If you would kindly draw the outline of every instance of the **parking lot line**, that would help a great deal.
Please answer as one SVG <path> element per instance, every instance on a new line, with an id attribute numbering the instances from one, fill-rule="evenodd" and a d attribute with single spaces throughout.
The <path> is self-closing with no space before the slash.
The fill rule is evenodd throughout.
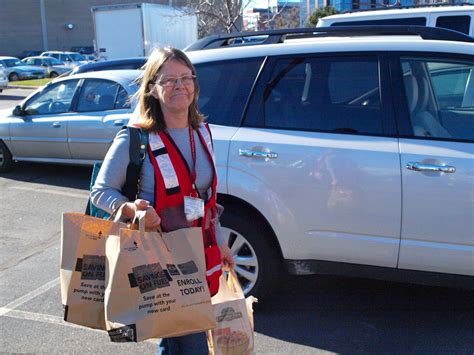
<path id="1" fill-rule="evenodd" d="M 60 277 L 50 281 L 36 289 L 28 293 L 0 308 L 0 316 L 4 315 L 25 303 L 29 301 L 43 293 L 56 286 L 60 283 Z"/>
<path id="2" fill-rule="evenodd" d="M 33 321 L 50 324 L 63 326 L 75 328 L 92 331 L 99 332 L 105 332 L 105 330 L 96 329 L 90 328 L 85 327 L 64 321 L 62 317 L 51 315 L 31 312 L 11 309 L 7 309 L 4 307 L 0 309 L 0 316 L 3 316 L 16 319 Z M 149 339 L 144 341 L 148 343 L 157 344 L 161 339 Z M 2 313 L 5 311 L 6 309 L 6 313 Z"/>
<path id="3" fill-rule="evenodd" d="M 16 310 L 16 308 L 38 296 L 59 285 L 60 283 L 60 277 L 52 280 L 32 291 L 0 308 L 0 316 L 18 319 L 34 321 L 50 324 L 58 325 L 77 328 L 99 332 L 103 332 L 105 330 L 94 329 L 85 327 L 64 321 L 62 317 L 51 315 L 20 310 Z M 144 342 L 156 344 L 161 340 L 159 339 L 149 339 Z"/>

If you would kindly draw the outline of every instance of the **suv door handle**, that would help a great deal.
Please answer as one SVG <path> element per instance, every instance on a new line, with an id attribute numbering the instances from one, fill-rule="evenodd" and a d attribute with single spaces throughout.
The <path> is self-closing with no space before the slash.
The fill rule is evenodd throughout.
<path id="1" fill-rule="evenodd" d="M 435 172 L 454 173 L 457 169 L 453 166 L 447 166 L 428 164 L 424 164 L 416 162 L 410 162 L 406 164 L 406 168 L 409 170 L 418 171 L 430 171 Z"/>
<path id="2" fill-rule="evenodd" d="M 57 128 L 61 127 L 61 126 L 60 122 L 55 122 L 51 125 L 55 128 Z"/>
<path id="3" fill-rule="evenodd" d="M 124 120 L 115 120 L 114 122 L 114 126 L 123 126 L 124 124 Z"/>
<path id="4" fill-rule="evenodd" d="M 256 151 L 239 149 L 239 156 L 252 157 L 262 158 L 269 159 L 274 159 L 278 157 L 278 154 L 274 152 L 270 152 Z"/>

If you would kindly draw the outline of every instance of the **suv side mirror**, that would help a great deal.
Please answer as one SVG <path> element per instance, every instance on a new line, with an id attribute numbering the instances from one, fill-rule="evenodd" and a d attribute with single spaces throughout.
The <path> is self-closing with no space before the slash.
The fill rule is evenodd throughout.
<path id="1" fill-rule="evenodd" d="M 14 109 L 12 113 L 14 114 L 12 115 L 19 116 L 24 116 L 25 114 L 25 112 L 23 108 L 19 105 L 17 105 Z"/>

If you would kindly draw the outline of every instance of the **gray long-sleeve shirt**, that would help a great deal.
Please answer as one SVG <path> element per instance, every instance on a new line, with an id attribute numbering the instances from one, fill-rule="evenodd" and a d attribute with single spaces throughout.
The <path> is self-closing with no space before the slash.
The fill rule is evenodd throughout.
<path id="1" fill-rule="evenodd" d="M 126 172 L 129 161 L 129 151 L 130 139 L 128 130 L 121 130 L 115 138 L 104 160 L 101 168 L 91 192 L 91 199 L 93 204 L 106 212 L 111 213 L 128 200 L 126 196 L 122 195 L 121 190 L 126 180 Z M 202 198 L 207 201 L 207 192 L 212 183 L 213 168 L 207 156 L 205 149 L 202 145 L 197 133 L 194 130 L 194 138 L 196 149 L 196 186 Z M 141 184 L 139 194 L 139 198 L 149 201 L 153 206 L 155 201 L 154 190 L 154 169 L 147 154 L 142 166 L 140 177 Z M 176 129 L 168 129 L 168 132 L 180 150 L 188 165 L 192 172 L 194 165 L 192 158 L 190 140 L 188 128 L 178 128 Z M 218 244 L 222 245 L 222 233 L 219 227 L 216 229 L 218 240 Z"/>

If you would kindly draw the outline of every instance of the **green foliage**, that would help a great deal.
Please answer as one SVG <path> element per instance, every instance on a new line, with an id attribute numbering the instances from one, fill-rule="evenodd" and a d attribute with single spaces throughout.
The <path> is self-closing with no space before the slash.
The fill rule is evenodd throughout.
<path id="1" fill-rule="evenodd" d="M 45 79 L 24 80 L 12 82 L 9 82 L 9 84 L 17 86 L 42 86 L 48 83 L 54 79 L 48 78 L 43 78 Z"/>
<path id="2" fill-rule="evenodd" d="M 314 11 L 309 18 L 306 24 L 307 27 L 316 27 L 317 24 L 320 18 L 332 15 L 338 14 L 338 11 L 332 7 L 327 6 L 323 8 L 319 8 Z"/>

